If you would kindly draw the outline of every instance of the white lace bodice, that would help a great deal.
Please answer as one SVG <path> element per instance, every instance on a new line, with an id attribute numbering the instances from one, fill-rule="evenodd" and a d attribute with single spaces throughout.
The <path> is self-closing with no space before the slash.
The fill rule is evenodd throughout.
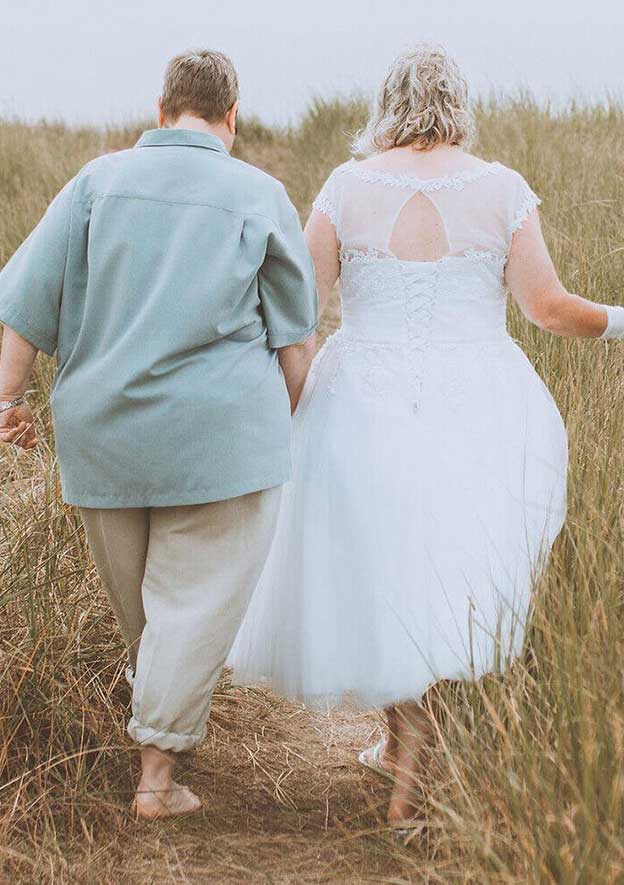
<path id="1" fill-rule="evenodd" d="M 385 392 L 379 378 L 386 377 L 388 390 L 404 385 L 409 399 L 416 409 L 431 347 L 446 352 L 451 363 L 454 349 L 461 345 L 486 346 L 507 341 L 504 268 L 514 233 L 540 201 L 521 176 L 499 163 L 484 163 L 465 172 L 446 177 L 426 180 L 407 176 L 395 176 L 349 161 L 332 172 L 313 205 L 328 216 L 335 228 L 341 260 L 340 287 L 343 315 L 342 327 L 333 343 L 359 365 L 367 385 Z"/>

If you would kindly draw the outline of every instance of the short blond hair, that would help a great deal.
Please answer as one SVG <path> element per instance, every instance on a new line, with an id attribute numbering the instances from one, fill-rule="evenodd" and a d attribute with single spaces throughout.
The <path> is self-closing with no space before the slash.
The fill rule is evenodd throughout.
<path id="1" fill-rule="evenodd" d="M 216 123 L 222 120 L 238 98 L 238 81 L 236 71 L 230 59 L 221 52 L 206 50 L 191 50 L 176 56 L 169 62 L 166 70 L 161 101 L 162 112 L 166 120 L 174 123 L 182 114 L 187 113 L 202 119 L 209 123 Z"/>
<path id="2" fill-rule="evenodd" d="M 427 150 L 441 144 L 459 145 L 469 143 L 474 135 L 474 119 L 469 103 L 468 86 L 457 64 L 442 47 L 422 43 L 399 56 L 391 66 L 383 82 L 366 128 L 358 134 L 354 142 L 354 148 L 357 153 L 370 154 L 401 146 L 411 145 L 416 149 Z"/>

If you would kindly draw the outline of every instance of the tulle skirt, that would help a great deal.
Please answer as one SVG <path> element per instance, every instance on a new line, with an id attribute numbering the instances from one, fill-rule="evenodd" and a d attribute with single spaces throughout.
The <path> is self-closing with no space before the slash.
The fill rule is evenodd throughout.
<path id="1" fill-rule="evenodd" d="M 429 348 L 418 400 L 412 402 L 414 386 L 405 383 L 404 356 L 398 348 L 351 346 L 340 331 L 330 338 L 315 360 L 293 422 L 293 480 L 285 485 L 278 527 L 269 558 L 228 661 L 238 682 L 268 684 L 279 694 L 319 707 L 347 702 L 371 709 L 418 697 L 437 679 L 472 679 L 504 667 L 521 652 L 536 579 L 563 524 L 566 505 L 567 439 L 564 425 L 552 397 L 520 348 L 508 337 L 483 345 L 469 342 Z"/>

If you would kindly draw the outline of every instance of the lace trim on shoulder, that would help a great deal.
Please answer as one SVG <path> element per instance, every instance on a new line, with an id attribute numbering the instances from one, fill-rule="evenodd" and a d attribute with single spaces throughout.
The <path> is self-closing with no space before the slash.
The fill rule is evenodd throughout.
<path id="1" fill-rule="evenodd" d="M 409 175 L 396 175 L 386 172 L 362 168 L 358 161 L 353 159 L 334 170 L 338 174 L 352 173 L 362 180 L 371 183 L 380 183 L 395 187 L 399 187 L 421 192 L 431 192 L 446 189 L 462 190 L 465 185 L 488 175 L 500 173 L 505 167 L 501 164 L 496 162 L 487 164 L 479 168 L 437 178 L 422 179 Z"/>
<path id="2" fill-rule="evenodd" d="M 523 202 L 517 212 L 511 227 L 511 233 L 512 235 L 524 225 L 532 211 L 540 205 L 542 201 L 533 191 L 529 191 Z"/>
<path id="3" fill-rule="evenodd" d="M 337 228 L 337 204 L 330 194 L 335 193 L 335 178 L 336 174 L 342 172 L 344 167 L 348 165 L 349 160 L 334 169 L 329 175 L 320 191 L 312 204 L 313 207 L 327 216 L 335 228 Z"/>
<path id="4" fill-rule="evenodd" d="M 320 193 L 313 202 L 313 207 L 327 216 L 335 228 L 337 221 L 336 216 L 336 207 L 334 203 L 327 195 Z"/>

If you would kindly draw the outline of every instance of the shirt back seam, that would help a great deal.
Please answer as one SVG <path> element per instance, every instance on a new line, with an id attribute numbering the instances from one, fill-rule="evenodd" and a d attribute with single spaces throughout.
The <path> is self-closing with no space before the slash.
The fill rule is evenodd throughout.
<path id="1" fill-rule="evenodd" d="M 281 229 L 279 222 L 270 216 L 259 212 L 247 211 L 228 208 L 214 202 L 202 202 L 153 198 L 130 194 L 108 192 L 99 194 L 90 199 L 83 199 L 76 197 L 73 202 L 85 204 L 93 204 L 96 200 L 104 198 L 113 198 L 131 200 L 136 200 L 165 205 L 170 205 L 191 206 L 213 208 L 242 217 L 259 217 L 271 222 Z"/>

